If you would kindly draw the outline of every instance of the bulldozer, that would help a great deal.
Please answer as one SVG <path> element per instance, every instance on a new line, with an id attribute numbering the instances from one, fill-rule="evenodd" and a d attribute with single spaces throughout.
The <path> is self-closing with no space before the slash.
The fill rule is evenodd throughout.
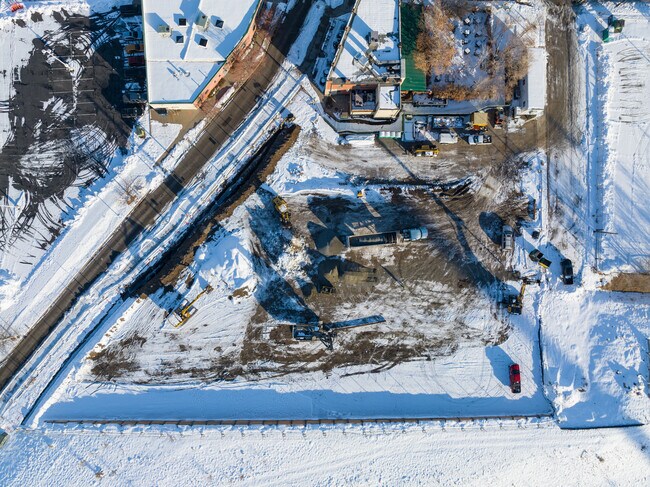
<path id="1" fill-rule="evenodd" d="M 208 284 L 193 300 L 188 302 L 187 300 L 183 303 L 179 309 L 175 310 L 175 314 L 179 317 L 180 321 L 174 325 L 176 328 L 180 328 L 184 324 L 195 314 L 197 310 L 194 305 L 199 299 L 199 298 L 205 294 L 209 293 L 214 289 Z"/>
<path id="2" fill-rule="evenodd" d="M 525 281 L 522 286 L 518 295 L 512 295 L 508 296 L 506 303 L 507 309 L 510 314 L 514 314 L 519 315 L 522 313 L 524 293 L 527 285 Z"/>
<path id="3" fill-rule="evenodd" d="M 274 206 L 276 210 L 280 216 L 281 223 L 285 226 L 290 226 L 291 222 L 291 214 L 289 210 L 288 206 L 286 202 L 280 195 L 274 197 L 272 201 Z"/>

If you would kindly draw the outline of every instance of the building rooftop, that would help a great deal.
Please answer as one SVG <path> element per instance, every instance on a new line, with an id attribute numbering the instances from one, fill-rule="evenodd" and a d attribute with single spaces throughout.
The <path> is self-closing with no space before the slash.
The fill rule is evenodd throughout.
<path id="1" fill-rule="evenodd" d="M 142 4 L 149 103 L 156 104 L 192 103 L 221 67 L 227 57 L 234 49 L 247 31 L 256 9 L 259 0 L 143 0 Z"/>
<path id="2" fill-rule="evenodd" d="M 377 108 L 385 110 L 400 110 L 400 91 L 399 86 L 380 86 L 378 90 L 378 97 Z"/>
<path id="3" fill-rule="evenodd" d="M 527 101 L 528 106 L 522 107 L 527 110 L 544 110 L 546 101 L 546 78 L 547 56 L 546 49 L 542 47 L 529 48 L 529 70 L 526 79 L 526 84 L 521 87 L 525 92 L 522 98 Z"/>
<path id="4" fill-rule="evenodd" d="M 339 53 L 329 74 L 329 78 L 354 82 L 379 81 L 384 77 L 400 78 L 399 18 L 399 0 L 359 0 L 357 5 L 356 14 L 352 15 L 349 25 L 349 31 L 345 37 Z"/>

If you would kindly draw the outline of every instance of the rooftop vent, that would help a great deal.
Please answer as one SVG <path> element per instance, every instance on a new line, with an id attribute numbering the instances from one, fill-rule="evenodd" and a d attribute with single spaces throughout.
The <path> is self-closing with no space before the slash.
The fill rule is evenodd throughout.
<path id="1" fill-rule="evenodd" d="M 196 22 L 197 26 L 203 30 L 206 30 L 209 24 L 209 20 L 207 16 L 199 11 L 198 17 L 197 15 Z"/>
<path id="2" fill-rule="evenodd" d="M 202 47 L 207 47 L 208 42 L 207 38 L 203 37 L 200 37 L 198 40 L 198 44 Z"/>
<path id="3" fill-rule="evenodd" d="M 171 34 L 171 27 L 165 24 L 162 24 L 157 27 L 157 31 L 161 36 L 165 37 L 169 37 Z"/>
<path id="4" fill-rule="evenodd" d="M 175 37 L 175 42 L 179 44 L 183 43 L 184 41 L 184 36 L 180 34 L 177 34 Z"/>
<path id="5" fill-rule="evenodd" d="M 178 20 L 178 25 L 181 26 L 186 26 L 187 24 L 187 19 L 183 17 L 180 17 Z"/>
<path id="6" fill-rule="evenodd" d="M 224 22 L 222 19 L 216 18 L 215 17 L 214 23 L 215 27 L 220 28 L 220 29 L 223 28 Z"/>

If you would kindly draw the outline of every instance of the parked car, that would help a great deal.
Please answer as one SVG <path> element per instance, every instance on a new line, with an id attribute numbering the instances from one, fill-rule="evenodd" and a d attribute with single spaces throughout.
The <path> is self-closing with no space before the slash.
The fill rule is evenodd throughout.
<path id="1" fill-rule="evenodd" d="M 469 145 L 478 145 L 491 144 L 492 140 L 491 136 L 487 135 L 480 134 L 478 135 L 469 135 L 468 137 L 468 141 Z"/>
<path id="2" fill-rule="evenodd" d="M 561 269 L 562 275 L 561 273 L 562 282 L 566 285 L 572 285 L 574 282 L 573 272 L 572 261 L 568 259 L 563 259 L 560 264 L 561 264 Z"/>
<path id="3" fill-rule="evenodd" d="M 515 363 L 515 364 L 510 365 L 509 369 L 510 385 L 511 391 L 514 393 L 521 393 L 521 387 L 520 370 L 519 365 Z"/>
<path id="4" fill-rule="evenodd" d="M 501 248 L 507 251 L 511 251 L 514 246 L 514 232 L 512 227 L 508 225 L 504 225 L 502 229 Z"/>

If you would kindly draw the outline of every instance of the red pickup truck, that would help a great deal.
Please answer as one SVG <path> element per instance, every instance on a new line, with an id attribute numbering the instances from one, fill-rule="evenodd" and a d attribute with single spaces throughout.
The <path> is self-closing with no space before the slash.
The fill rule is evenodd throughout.
<path id="1" fill-rule="evenodd" d="M 512 393 L 521 393 L 521 388 L 520 369 L 518 364 L 512 364 L 509 368 L 510 386 Z"/>

